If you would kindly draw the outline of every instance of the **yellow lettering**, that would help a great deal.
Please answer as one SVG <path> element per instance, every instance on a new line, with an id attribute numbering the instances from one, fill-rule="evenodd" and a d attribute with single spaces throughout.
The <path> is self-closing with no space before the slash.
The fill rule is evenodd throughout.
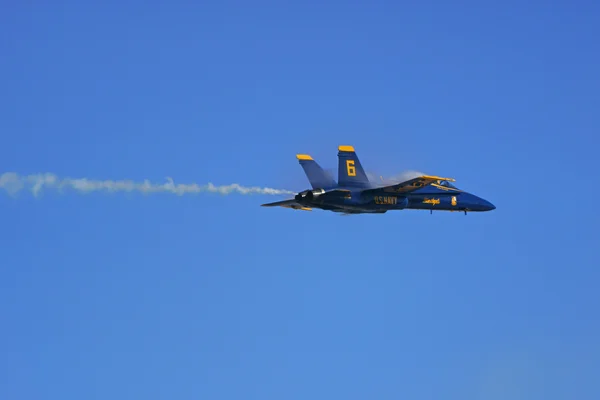
<path id="1" fill-rule="evenodd" d="M 424 203 L 433 204 L 431 205 L 440 204 L 440 199 L 436 199 L 430 198 L 432 199 L 425 198 L 423 202 Z"/>
<path id="2" fill-rule="evenodd" d="M 377 204 L 389 205 L 393 205 L 397 204 L 397 197 L 393 196 L 374 196 L 373 199 L 374 203 Z"/>
<path id="3" fill-rule="evenodd" d="M 348 176 L 356 176 L 356 170 L 354 164 L 354 160 L 347 160 L 346 162 L 347 168 L 347 172 Z"/>

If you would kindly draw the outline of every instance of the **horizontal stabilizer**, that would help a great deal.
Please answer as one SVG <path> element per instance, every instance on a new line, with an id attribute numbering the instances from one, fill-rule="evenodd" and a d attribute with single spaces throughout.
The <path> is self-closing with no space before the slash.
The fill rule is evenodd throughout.
<path id="1" fill-rule="evenodd" d="M 263 204 L 260 206 L 267 207 L 281 207 L 307 211 L 312 211 L 312 208 L 306 207 L 300 204 L 293 199 L 288 199 L 290 200 L 286 200 L 269 203 Z"/>

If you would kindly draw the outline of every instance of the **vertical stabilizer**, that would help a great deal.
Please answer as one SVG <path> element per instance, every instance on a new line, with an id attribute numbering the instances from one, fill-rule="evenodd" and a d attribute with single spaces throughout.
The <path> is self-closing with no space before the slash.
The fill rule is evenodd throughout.
<path id="1" fill-rule="evenodd" d="M 339 186 L 363 188 L 370 187 L 370 184 L 367 176 L 361 164 L 353 147 L 351 146 L 338 146 L 338 182 Z"/>
<path id="2" fill-rule="evenodd" d="M 297 158 L 305 173 L 313 189 L 321 188 L 326 190 L 333 188 L 337 186 L 335 181 L 331 175 L 322 169 L 320 165 L 309 155 L 303 154 L 297 154 Z"/>

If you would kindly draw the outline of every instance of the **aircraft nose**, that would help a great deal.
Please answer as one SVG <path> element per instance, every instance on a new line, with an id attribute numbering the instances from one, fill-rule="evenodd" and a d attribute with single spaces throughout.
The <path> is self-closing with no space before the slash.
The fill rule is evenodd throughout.
<path id="1" fill-rule="evenodd" d="M 486 211 L 490 211 L 496 209 L 495 205 L 494 205 L 490 202 L 486 200 L 482 199 L 481 200 L 482 205 L 485 210 Z"/>
<path id="2" fill-rule="evenodd" d="M 472 194 L 467 198 L 471 201 L 470 202 L 469 208 L 473 211 L 490 211 L 496 209 L 495 205 L 494 205 L 490 202 L 482 198 Z"/>

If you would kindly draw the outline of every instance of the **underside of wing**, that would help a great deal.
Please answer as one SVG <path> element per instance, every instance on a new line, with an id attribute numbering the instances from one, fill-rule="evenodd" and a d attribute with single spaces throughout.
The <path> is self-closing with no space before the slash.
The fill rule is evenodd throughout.
<path id="1" fill-rule="evenodd" d="M 306 207 L 300 204 L 295 200 L 294 199 L 290 199 L 288 200 L 278 201 L 276 202 L 263 204 L 260 206 L 267 207 L 280 207 L 289 208 L 297 210 L 312 211 L 312 208 Z"/>
<path id="2" fill-rule="evenodd" d="M 369 189 L 362 192 L 371 194 L 383 192 L 383 193 L 387 193 L 404 194 L 409 193 L 435 182 L 440 181 L 449 181 L 453 182 L 456 180 L 452 178 L 447 178 L 435 176 L 423 175 L 397 184 L 371 189 Z"/>

